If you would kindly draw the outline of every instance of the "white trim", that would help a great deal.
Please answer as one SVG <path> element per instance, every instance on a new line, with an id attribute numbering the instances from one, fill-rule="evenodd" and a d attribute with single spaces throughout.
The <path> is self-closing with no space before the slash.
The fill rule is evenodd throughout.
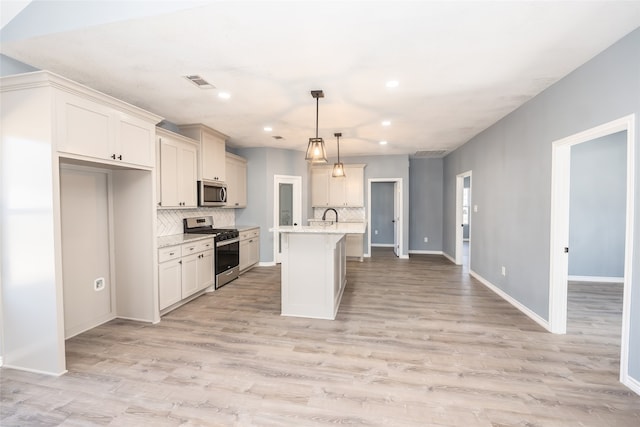
<path id="1" fill-rule="evenodd" d="M 2 366 L 3 368 L 12 369 L 20 371 L 27 372 L 44 375 L 51 377 L 60 377 L 68 372 L 68 370 L 66 369 L 59 373 L 53 373 L 49 371 L 45 371 L 27 368 L 19 366 L 15 366 L 8 364 L 9 365 L 4 365 Z"/>
<path id="2" fill-rule="evenodd" d="M 372 183 L 387 182 L 394 182 L 394 206 L 398 206 L 399 212 L 397 212 L 396 229 L 394 239 L 397 239 L 399 248 L 398 249 L 398 257 L 405 259 L 409 256 L 403 252 L 403 227 L 404 216 L 403 193 L 403 178 L 370 178 L 368 180 L 367 217 L 367 250 L 368 252 L 363 255 L 367 258 L 371 256 L 371 249 L 372 245 L 371 240 L 371 234 L 370 230 L 372 229 L 371 218 L 371 197 Z"/>
<path id="3" fill-rule="evenodd" d="M 276 264 L 276 263 L 272 261 L 270 261 L 262 262 L 262 261 L 258 263 L 259 268 L 260 267 L 268 267 L 275 266 Z"/>
<path id="4" fill-rule="evenodd" d="M 454 264 L 455 264 L 455 258 L 443 251 L 442 255 Z"/>
<path id="5" fill-rule="evenodd" d="M 389 247 L 393 248 L 394 246 L 393 242 L 392 244 L 374 243 L 372 243 L 371 246 L 374 247 Z"/>
<path id="6" fill-rule="evenodd" d="M 435 255 L 443 255 L 443 251 L 431 250 L 408 250 L 409 254 L 416 254 Z"/>
<path id="7" fill-rule="evenodd" d="M 463 261 L 463 234 L 462 219 L 464 179 L 472 176 L 472 170 L 467 171 L 456 175 L 456 200 L 455 223 L 456 230 L 455 233 L 455 254 L 454 263 L 457 265 L 462 265 Z M 469 190 L 470 199 L 469 202 L 469 211 L 468 215 L 469 221 L 469 235 L 468 240 L 470 240 L 472 228 L 471 226 L 472 220 L 472 190 L 473 180 L 471 179 Z M 469 267 L 470 263 L 471 248 L 469 248 Z"/>
<path id="8" fill-rule="evenodd" d="M 624 283 L 624 277 L 614 277 L 592 276 L 583 276 L 569 275 L 567 279 L 570 281 L 589 282 L 598 283 Z"/>
<path id="9" fill-rule="evenodd" d="M 634 381 L 629 375 L 629 350 L 631 305 L 634 241 L 635 175 L 635 115 L 632 114 L 553 142 L 552 147 L 551 206 L 550 224 L 549 323 L 553 333 L 566 333 L 567 306 L 568 258 L 563 249 L 568 246 L 569 224 L 569 193 L 571 146 L 622 131 L 627 131 L 626 221 L 624 288 L 622 319 L 621 349 L 620 364 L 620 381 L 626 385 Z"/>
<path id="10" fill-rule="evenodd" d="M 622 382 L 622 383 L 634 392 L 639 395 L 640 395 L 640 381 L 637 380 L 627 375 Z"/>
<path id="11" fill-rule="evenodd" d="M 549 323 L 547 321 L 512 297 L 496 286 L 472 270 L 470 270 L 470 275 L 476 279 L 485 286 L 509 303 L 548 331 L 551 331 Z"/>

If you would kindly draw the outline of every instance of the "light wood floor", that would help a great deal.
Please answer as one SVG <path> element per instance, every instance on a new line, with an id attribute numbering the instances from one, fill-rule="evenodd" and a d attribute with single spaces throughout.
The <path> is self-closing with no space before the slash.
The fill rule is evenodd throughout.
<path id="1" fill-rule="evenodd" d="M 407 426 L 599 426 L 640 426 L 640 398 L 618 382 L 621 288 L 609 285 L 571 284 L 569 335 L 551 335 L 441 256 L 417 255 L 408 260 L 395 259 L 385 250 L 375 250 L 371 259 L 348 263 L 348 284 L 336 321 L 280 317 L 279 267 L 256 268 L 236 281 L 165 316 L 157 326 L 118 319 L 67 341 L 68 374 L 58 378 L 5 369 L 1 370 L 0 423 L 4 426 L 59 425 L 161 426 L 196 425 L 231 426 L 320 426 L 337 424 Z"/>

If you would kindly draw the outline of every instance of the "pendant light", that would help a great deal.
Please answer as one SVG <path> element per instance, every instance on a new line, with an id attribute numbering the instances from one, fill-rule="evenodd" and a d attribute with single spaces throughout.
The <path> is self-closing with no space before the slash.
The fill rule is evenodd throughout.
<path id="1" fill-rule="evenodd" d="M 327 158 L 325 146 L 323 139 L 318 137 L 318 121 L 319 99 L 324 97 L 324 94 L 322 90 L 313 90 L 311 93 L 312 97 L 316 99 L 316 134 L 315 138 L 309 138 L 309 142 L 305 158 L 308 161 L 312 164 L 322 164 L 327 163 Z"/>
<path id="2" fill-rule="evenodd" d="M 337 163 L 334 163 L 332 175 L 332 177 L 339 178 L 345 177 L 344 165 L 343 164 L 340 160 L 339 143 L 339 139 L 342 135 L 342 133 L 334 133 L 334 135 L 337 139 L 338 157 Z"/>

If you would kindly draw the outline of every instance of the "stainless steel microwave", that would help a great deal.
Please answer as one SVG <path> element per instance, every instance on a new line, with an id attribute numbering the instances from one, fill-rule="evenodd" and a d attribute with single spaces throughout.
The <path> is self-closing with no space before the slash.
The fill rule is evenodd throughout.
<path id="1" fill-rule="evenodd" d="M 226 205 L 227 197 L 227 188 L 225 183 L 216 181 L 201 180 L 203 181 L 198 181 L 198 198 L 199 206 L 222 206 Z"/>

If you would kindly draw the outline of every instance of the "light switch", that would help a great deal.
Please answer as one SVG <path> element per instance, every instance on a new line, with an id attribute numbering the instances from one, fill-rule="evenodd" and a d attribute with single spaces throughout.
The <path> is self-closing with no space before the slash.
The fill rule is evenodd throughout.
<path id="1" fill-rule="evenodd" d="M 474 205 L 473 208 L 473 212 L 478 212 L 478 205 Z"/>

